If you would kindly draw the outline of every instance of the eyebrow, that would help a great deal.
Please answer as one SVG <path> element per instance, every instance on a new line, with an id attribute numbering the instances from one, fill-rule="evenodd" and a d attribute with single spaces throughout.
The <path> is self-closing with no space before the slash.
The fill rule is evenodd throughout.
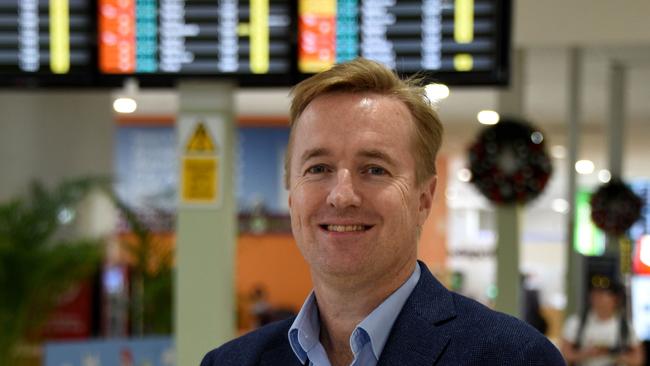
<path id="1" fill-rule="evenodd" d="M 315 148 L 307 150 L 302 154 L 300 161 L 300 163 L 301 167 L 304 163 L 313 158 L 325 156 L 330 156 L 331 154 L 330 150 L 329 150 L 325 148 Z"/>
<path id="2" fill-rule="evenodd" d="M 398 165 L 394 159 L 391 156 L 384 152 L 380 150 L 376 149 L 371 149 L 369 150 L 363 150 L 358 153 L 359 156 L 372 159 L 376 159 L 384 161 L 390 165 L 394 166 Z"/>
<path id="3" fill-rule="evenodd" d="M 371 159 L 375 159 L 384 161 L 390 165 L 394 166 L 398 165 L 395 160 L 386 153 L 380 150 L 376 149 L 369 149 L 365 150 L 362 150 L 356 154 L 358 156 Z M 302 165 L 309 160 L 313 158 L 328 156 L 331 156 L 332 154 L 330 150 L 325 148 L 314 148 L 305 151 L 302 155 L 300 161 L 300 165 Z"/>

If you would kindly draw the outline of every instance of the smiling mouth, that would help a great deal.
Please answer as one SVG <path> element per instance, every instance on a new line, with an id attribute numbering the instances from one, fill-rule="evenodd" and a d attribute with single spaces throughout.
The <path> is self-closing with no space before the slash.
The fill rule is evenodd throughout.
<path id="1" fill-rule="evenodd" d="M 323 230 L 331 232 L 363 232 L 369 230 L 373 225 L 341 225 L 325 224 L 319 225 Z"/>

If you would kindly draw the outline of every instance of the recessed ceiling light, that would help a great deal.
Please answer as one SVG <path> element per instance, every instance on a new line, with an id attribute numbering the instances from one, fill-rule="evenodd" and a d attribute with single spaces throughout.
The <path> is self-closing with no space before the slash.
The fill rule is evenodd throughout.
<path id="1" fill-rule="evenodd" d="M 443 84 L 433 83 L 425 86 L 425 91 L 427 98 L 433 102 L 439 101 L 448 97 L 450 93 L 449 88 Z"/>
<path id="2" fill-rule="evenodd" d="M 560 213 L 567 213 L 569 209 L 569 205 L 567 201 L 565 199 L 557 198 L 552 201 L 551 206 L 553 211 Z"/>
<path id="3" fill-rule="evenodd" d="M 555 145 L 551 147 L 551 155 L 556 159 L 564 159 L 566 156 L 566 149 L 564 146 L 560 145 Z"/>
<path id="4" fill-rule="evenodd" d="M 465 182 L 469 182 L 471 179 L 472 175 L 470 170 L 466 168 L 462 168 L 464 169 L 460 169 L 457 173 L 457 177 L 460 181 Z"/>
<path id="5" fill-rule="evenodd" d="M 499 114 L 495 111 L 491 110 L 482 110 L 477 114 L 477 118 L 480 123 L 486 125 L 493 125 L 498 123 L 500 118 Z"/>
<path id="6" fill-rule="evenodd" d="M 594 172 L 595 167 L 593 162 L 589 160 L 580 160 L 575 163 L 575 169 L 577 173 L 584 175 L 590 174 Z"/>
<path id="7" fill-rule="evenodd" d="M 598 172 L 598 178 L 602 183 L 606 183 L 610 181 L 611 179 L 611 174 L 609 170 L 603 169 Z"/>
<path id="8" fill-rule="evenodd" d="M 136 108 L 137 110 L 137 104 L 136 102 L 133 98 L 121 97 L 114 100 L 113 105 L 113 109 L 118 113 L 122 113 L 126 114 L 135 112 Z"/>

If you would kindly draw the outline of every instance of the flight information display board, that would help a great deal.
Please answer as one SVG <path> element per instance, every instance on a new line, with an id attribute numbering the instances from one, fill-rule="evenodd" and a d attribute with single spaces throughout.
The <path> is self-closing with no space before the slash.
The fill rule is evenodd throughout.
<path id="1" fill-rule="evenodd" d="M 15 75 L 40 75 L 65 77 L 72 74 L 85 74 L 95 69 L 92 59 L 92 45 L 94 41 L 94 14 L 91 0 L 0 0 L 0 75 Z"/>
<path id="2" fill-rule="evenodd" d="M 409 74 L 423 72 L 430 74 L 436 79 L 451 84 L 502 84 L 508 82 L 508 62 L 510 7 L 510 0 L 422 0 L 418 1 L 374 0 L 300 0 L 298 7 L 298 71 L 307 74 L 319 72 L 339 63 L 361 56 L 381 62 L 401 73 Z"/>
<path id="3" fill-rule="evenodd" d="M 291 18 L 290 1 L 274 0 L 253 0 L 247 1 L 225 0 L 99 0 L 98 10 L 99 68 L 102 74 L 167 74 L 176 76 L 191 75 L 286 75 L 291 73 Z"/>
<path id="4" fill-rule="evenodd" d="M 403 74 L 424 73 L 429 78 L 452 85 L 499 85 L 508 82 L 511 0 L 179 0 L 0 0 L 0 85 L 19 85 L 120 86 L 125 77 L 136 76 L 143 85 L 173 85 L 177 79 L 199 77 L 230 78 L 245 86 L 270 86 L 291 85 L 312 74 L 359 56 L 379 61 Z"/>

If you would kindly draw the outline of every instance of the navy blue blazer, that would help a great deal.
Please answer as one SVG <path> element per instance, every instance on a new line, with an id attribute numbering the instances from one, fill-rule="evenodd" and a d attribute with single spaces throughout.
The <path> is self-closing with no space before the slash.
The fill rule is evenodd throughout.
<path id="1" fill-rule="evenodd" d="M 424 264 L 420 262 L 422 271 L 418 283 L 402 309 L 391 330 L 389 337 L 378 362 L 378 366 L 485 365 L 532 365 L 547 366 L 566 365 L 557 348 L 535 329 L 516 318 L 491 310 L 475 301 L 449 291 L 437 281 Z M 287 335 L 294 318 L 268 325 L 225 344 L 207 354 L 200 366 L 299 366 L 300 362 L 291 349 Z"/>

